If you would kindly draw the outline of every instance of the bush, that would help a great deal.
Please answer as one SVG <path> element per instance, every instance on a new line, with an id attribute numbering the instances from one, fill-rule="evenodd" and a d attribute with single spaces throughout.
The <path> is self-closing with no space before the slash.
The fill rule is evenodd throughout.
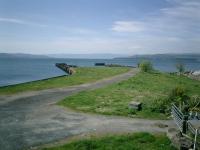
<path id="1" fill-rule="evenodd" d="M 183 108 L 182 106 L 184 105 L 184 106 L 188 105 L 192 105 L 193 104 L 188 104 L 190 98 L 188 97 L 190 96 L 187 96 L 185 88 L 181 87 L 183 86 L 178 86 L 174 88 L 169 92 L 169 93 L 168 97 L 164 98 L 159 98 L 155 99 L 148 103 L 147 107 L 153 112 L 162 113 L 168 113 L 170 112 L 171 104 L 172 102 L 176 104 L 177 105 L 178 105 Z M 195 103 L 196 105 L 196 100 Z"/>
<path id="2" fill-rule="evenodd" d="M 185 88 L 181 86 L 178 86 L 174 88 L 174 90 L 173 88 L 169 94 L 168 98 L 169 100 L 170 101 L 176 104 L 177 105 L 179 105 L 180 109 L 183 109 L 183 106 L 187 106 L 190 98 L 186 93 L 186 92 Z"/>
<path id="3" fill-rule="evenodd" d="M 185 90 L 182 86 L 179 86 L 175 87 L 175 88 L 171 90 L 170 97 L 172 98 L 179 97 L 183 97 L 186 91 Z"/>
<path id="4" fill-rule="evenodd" d="M 182 101 L 180 102 L 185 102 L 186 103 L 188 98 L 189 98 L 186 93 L 186 92 L 185 88 L 181 86 L 178 86 L 174 88 L 174 90 L 173 88 L 169 94 L 169 99 L 173 101 L 174 100 L 176 101 L 174 102 Z"/>
<path id="5" fill-rule="evenodd" d="M 185 66 L 183 64 L 179 63 L 180 64 L 176 64 L 176 67 L 179 73 L 182 74 L 185 70 Z"/>
<path id="6" fill-rule="evenodd" d="M 195 95 L 191 97 L 189 103 L 189 107 L 191 111 L 195 111 L 200 112 L 200 96 L 196 95 Z"/>
<path id="7" fill-rule="evenodd" d="M 139 69 L 140 67 L 141 71 L 146 72 L 151 72 L 153 70 L 153 66 L 151 62 L 149 61 L 143 61 L 139 63 Z"/>
<path id="8" fill-rule="evenodd" d="M 164 98 L 163 99 L 161 98 L 157 99 L 155 99 L 150 102 L 147 107 L 153 112 L 161 113 L 165 113 L 168 112 L 168 111 L 170 107 L 170 102 L 168 102 L 168 99 Z"/>

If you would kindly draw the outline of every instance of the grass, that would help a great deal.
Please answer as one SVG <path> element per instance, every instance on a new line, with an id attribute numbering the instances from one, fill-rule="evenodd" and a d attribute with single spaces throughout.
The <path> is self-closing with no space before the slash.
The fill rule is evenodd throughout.
<path id="1" fill-rule="evenodd" d="M 104 78 L 110 77 L 119 74 L 124 73 L 130 70 L 129 68 L 123 67 L 79 67 L 81 68 L 76 68 L 76 72 L 75 74 L 71 76 L 67 76 L 50 79 L 46 80 L 30 82 L 31 83 L 26 83 L 12 86 L 4 87 L 0 88 L 0 95 L 7 94 L 11 94 L 28 91 L 34 91 L 38 90 L 54 88 L 71 86 L 73 85 L 77 85 L 89 82 L 93 82 L 98 80 Z"/>
<path id="2" fill-rule="evenodd" d="M 97 113 L 109 115 L 119 115 L 124 116 L 144 118 L 159 119 L 166 119 L 168 115 L 156 111 L 152 111 L 151 107 L 155 107 L 153 102 L 156 100 L 162 100 L 166 98 L 171 90 L 175 87 L 179 85 L 183 86 L 187 89 L 187 93 L 189 96 L 194 95 L 200 95 L 199 90 L 200 92 L 200 81 L 193 80 L 183 76 L 172 75 L 165 73 L 159 73 L 157 72 L 153 73 L 149 73 L 141 72 L 133 77 L 125 81 L 102 88 L 88 91 L 84 91 L 66 98 L 58 103 L 58 104 L 77 110 L 85 112 Z M 129 101 L 138 101 L 143 102 L 143 107 L 142 111 L 133 111 L 128 108 Z"/>
<path id="3" fill-rule="evenodd" d="M 124 135 L 113 136 L 109 136 L 101 138 L 97 138 L 93 137 L 92 139 L 88 139 L 84 140 L 76 141 L 60 146 L 49 148 L 45 148 L 42 150 L 145 150 L 175 150 L 175 148 L 171 146 L 171 143 L 169 139 L 164 135 L 154 135 L 147 133 L 136 133 L 132 134 Z"/>

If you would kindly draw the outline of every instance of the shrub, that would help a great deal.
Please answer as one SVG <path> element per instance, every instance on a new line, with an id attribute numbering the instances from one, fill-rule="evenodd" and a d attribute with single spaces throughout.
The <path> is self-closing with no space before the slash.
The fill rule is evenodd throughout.
<path id="1" fill-rule="evenodd" d="M 179 73 L 181 74 L 185 71 L 185 67 L 184 64 L 179 63 L 175 65 L 177 66 L 176 67 Z"/>
<path id="2" fill-rule="evenodd" d="M 140 71 L 147 72 L 151 72 L 153 70 L 153 66 L 151 62 L 146 60 L 147 61 L 143 61 L 139 63 L 139 68 L 142 70 Z"/>
<path id="3" fill-rule="evenodd" d="M 174 88 L 170 91 L 169 95 L 169 99 L 172 100 L 181 100 L 183 102 L 189 97 L 186 95 L 186 91 L 184 87 L 180 86 L 178 86 Z"/>
<path id="4" fill-rule="evenodd" d="M 178 86 L 174 88 L 169 92 L 169 93 L 168 97 L 164 98 L 158 98 L 153 100 L 147 104 L 147 107 L 153 112 L 164 113 L 168 113 L 170 112 L 171 104 L 172 102 L 176 104 L 177 106 L 178 104 L 181 108 L 185 108 L 181 106 L 185 105 L 184 106 L 188 105 L 192 105 L 193 104 L 188 104 L 190 98 L 188 97 L 190 96 L 187 96 L 185 88 L 181 87 L 183 86 Z M 195 103 L 196 105 L 196 100 Z"/>
<path id="5" fill-rule="evenodd" d="M 159 99 L 155 99 L 150 102 L 147 107 L 153 112 L 164 113 L 168 112 L 170 106 L 170 102 L 168 102 L 168 99 L 164 98 L 157 98 Z"/>
<path id="6" fill-rule="evenodd" d="M 178 86 L 176 87 L 170 91 L 170 92 L 168 97 L 169 101 L 174 102 L 177 106 L 178 104 L 181 109 L 183 107 L 181 106 L 188 105 L 189 99 L 190 99 L 188 95 L 187 96 L 185 88 L 181 86 Z"/>
<path id="7" fill-rule="evenodd" d="M 200 96 L 196 95 L 195 95 L 191 97 L 189 103 L 189 107 L 191 111 L 196 111 L 200 112 Z"/>

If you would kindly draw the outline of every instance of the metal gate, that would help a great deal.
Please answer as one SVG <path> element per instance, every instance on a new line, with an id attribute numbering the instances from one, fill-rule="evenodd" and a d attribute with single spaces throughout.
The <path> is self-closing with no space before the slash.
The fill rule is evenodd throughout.
<path id="1" fill-rule="evenodd" d="M 192 139 L 194 144 L 193 149 L 196 150 L 194 149 L 199 149 L 198 140 L 199 138 L 200 140 L 200 130 L 195 128 L 191 122 L 192 121 L 188 120 L 188 115 L 184 115 L 180 110 L 175 104 L 172 104 L 171 113 L 172 116 L 175 122 L 182 134 L 184 136 L 188 137 Z"/>

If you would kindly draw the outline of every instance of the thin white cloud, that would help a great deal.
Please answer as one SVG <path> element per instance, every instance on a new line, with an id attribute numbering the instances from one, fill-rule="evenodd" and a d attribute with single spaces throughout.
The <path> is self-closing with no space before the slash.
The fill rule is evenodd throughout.
<path id="1" fill-rule="evenodd" d="M 163 13 L 164 17 L 170 17 L 174 18 L 175 17 L 179 19 L 193 19 L 194 21 L 198 19 L 199 21 L 200 19 L 200 1 L 184 1 L 180 2 L 174 6 L 175 7 L 161 9 L 161 13 Z"/>
<path id="2" fill-rule="evenodd" d="M 51 40 L 45 39 L 38 41 L 37 40 L 33 41 L 25 40 L 11 41 L 7 42 L 0 39 L 0 46 L 2 50 L 8 50 L 5 52 L 16 52 L 16 49 L 20 49 L 20 52 L 29 53 L 31 48 L 33 54 L 34 53 L 44 54 L 53 53 L 107 53 L 111 53 L 136 54 L 143 54 L 150 53 L 148 54 L 161 53 L 189 53 L 187 52 L 195 53 L 199 52 L 199 47 L 200 39 L 195 38 L 189 40 L 181 39 L 174 37 L 165 37 L 149 36 L 144 38 L 130 39 L 125 38 L 101 37 L 97 38 L 91 37 L 56 37 Z"/>
<path id="3" fill-rule="evenodd" d="M 199 35 L 200 29 L 200 1 L 198 0 L 166 0 L 167 2 L 172 3 L 172 6 L 160 9 L 160 11 L 156 14 L 160 14 L 159 15 L 153 16 L 148 16 L 148 18 L 144 18 L 143 21 L 117 21 L 113 23 L 112 29 L 113 31 L 122 32 L 134 32 L 144 31 L 144 32 L 140 34 L 158 34 L 162 33 L 162 36 L 185 36 L 189 37 L 190 36 Z"/>
<path id="4" fill-rule="evenodd" d="M 43 27 L 47 27 L 47 25 L 33 22 L 28 21 L 24 20 L 17 19 L 13 18 L 8 18 L 0 17 L 0 22 L 9 23 L 17 24 L 26 25 L 32 26 Z"/>
<path id="5" fill-rule="evenodd" d="M 0 47 L 7 50 L 9 52 L 13 52 L 17 49 L 16 48 L 20 47 L 20 50 L 26 53 L 30 49 L 36 53 L 88 53 L 100 53 L 98 52 L 105 53 L 118 53 L 131 54 L 141 48 L 141 45 L 139 45 L 133 40 L 121 39 L 109 37 L 101 37 L 97 38 L 91 37 L 58 37 L 51 40 L 32 41 L 24 40 L 15 41 L 11 41 L 9 42 L 13 44 L 6 43 L 5 41 L 0 41 Z"/>
<path id="6" fill-rule="evenodd" d="M 114 24 L 112 28 L 113 31 L 120 32 L 137 32 L 142 31 L 144 30 L 143 25 L 141 22 L 135 21 L 118 21 L 114 22 Z"/>
<path id="7" fill-rule="evenodd" d="M 170 32 L 174 33 L 175 35 L 176 33 L 183 34 L 181 35 L 188 33 L 193 35 L 191 36 L 199 34 L 200 30 L 199 31 L 200 21 L 200 1 L 198 0 L 173 0 L 177 2 L 171 7 L 163 9 L 161 9 L 161 15 L 160 17 L 155 20 L 157 20 L 156 22 L 161 30 L 165 31 L 165 33 Z"/>
<path id="8" fill-rule="evenodd" d="M 18 24 L 31 26 L 42 27 L 48 27 L 54 29 L 56 29 L 66 32 L 73 34 L 95 34 L 98 33 L 94 30 L 83 28 L 77 27 L 73 27 L 57 26 L 49 26 L 44 24 L 33 22 L 28 21 L 19 19 L 11 18 L 0 17 L 0 24 L 1 22 L 5 23 L 9 23 Z"/>
<path id="9" fill-rule="evenodd" d="M 86 28 L 74 27 L 56 27 L 58 28 L 69 33 L 81 35 L 93 35 L 99 33 L 95 30 L 90 29 Z"/>

